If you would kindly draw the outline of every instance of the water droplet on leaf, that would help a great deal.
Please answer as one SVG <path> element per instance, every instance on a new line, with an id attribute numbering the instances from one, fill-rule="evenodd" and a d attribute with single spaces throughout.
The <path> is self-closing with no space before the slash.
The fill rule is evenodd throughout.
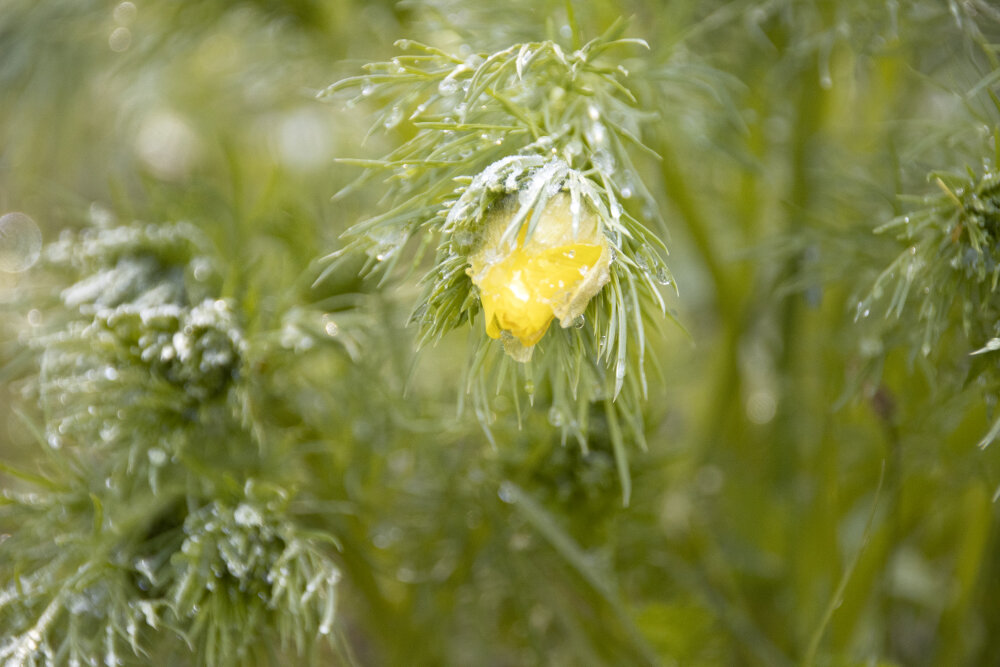
<path id="1" fill-rule="evenodd" d="M 263 525 L 263 517 L 257 509 L 246 503 L 241 503 L 234 512 L 233 517 L 237 524 L 243 526 L 259 526 Z"/>
<path id="2" fill-rule="evenodd" d="M 515 487 L 509 482 L 504 481 L 500 486 L 498 492 L 499 498 L 505 503 L 512 503 L 515 501 L 516 495 Z"/>
<path id="3" fill-rule="evenodd" d="M 562 413 L 556 406 L 552 406 L 548 413 L 548 420 L 551 425 L 557 427 L 561 427 L 564 423 L 564 418 Z"/>
<path id="4" fill-rule="evenodd" d="M 438 92 L 443 96 L 450 96 L 455 94 L 459 88 L 459 83 L 453 78 L 448 77 L 441 81 L 438 86 Z"/>
<path id="5" fill-rule="evenodd" d="M 613 173 L 616 165 L 614 157 L 606 150 L 600 149 L 593 154 L 592 161 L 594 167 L 605 174 L 609 175 Z"/>
<path id="6" fill-rule="evenodd" d="M 384 121 L 384 125 L 386 129 L 391 129 L 397 126 L 401 122 L 403 115 L 401 108 L 397 106 L 394 106 L 385 118 Z"/>

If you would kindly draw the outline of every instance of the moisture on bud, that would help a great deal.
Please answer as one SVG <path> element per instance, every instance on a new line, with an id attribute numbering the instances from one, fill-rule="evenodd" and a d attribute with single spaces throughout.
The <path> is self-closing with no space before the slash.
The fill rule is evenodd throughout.
<path id="1" fill-rule="evenodd" d="M 479 291 L 485 318 L 486 333 L 493 338 L 503 340 L 507 353 L 520 362 L 530 359 L 534 345 L 541 340 L 553 319 L 558 318 L 562 327 L 570 327 L 581 316 L 589 302 L 608 281 L 611 252 L 598 215 L 586 208 L 573 208 L 568 194 L 560 193 L 546 203 L 530 236 L 528 230 L 532 214 L 526 216 L 515 241 L 504 242 L 504 234 L 517 210 L 516 197 L 509 197 L 495 204 L 486 216 L 480 246 L 470 257 L 468 272 Z"/>

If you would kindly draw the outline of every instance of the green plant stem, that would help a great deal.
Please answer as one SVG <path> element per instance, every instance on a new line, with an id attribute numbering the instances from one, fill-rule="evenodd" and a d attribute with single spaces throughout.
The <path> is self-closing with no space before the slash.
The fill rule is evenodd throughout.
<path id="1" fill-rule="evenodd" d="M 663 188 L 676 209 L 711 280 L 716 297 L 716 312 L 722 323 L 723 333 L 718 348 L 723 352 L 715 371 L 711 390 L 707 393 L 711 398 L 702 420 L 705 430 L 700 438 L 700 442 L 715 442 L 726 421 L 724 417 L 733 403 L 738 401 L 740 390 L 740 379 L 738 355 L 740 338 L 744 329 L 748 304 L 744 304 L 739 290 L 737 277 L 728 273 L 721 258 L 721 253 L 711 231 L 708 217 L 691 193 L 696 189 L 690 186 L 677 166 L 679 163 L 667 141 L 660 141 L 655 150 L 663 157 L 659 165 Z"/>
<path id="2" fill-rule="evenodd" d="M 720 253 L 712 236 L 708 219 L 691 194 L 694 189 L 687 182 L 677 166 L 679 162 L 666 141 L 660 141 L 655 150 L 663 157 L 659 164 L 661 179 L 664 190 L 676 209 L 690 236 L 702 262 L 709 274 L 715 291 L 719 315 L 724 318 L 733 311 L 736 299 L 735 291 L 720 259 Z"/>
<path id="3" fill-rule="evenodd" d="M 814 664 L 819 645 L 836 609 L 840 606 L 849 581 L 869 541 L 880 498 L 886 467 L 883 461 L 873 503 L 862 539 L 862 543 L 843 572 L 836 588 L 825 610 L 820 622 L 811 635 L 802 663 L 803 667 L 810 667 Z"/>

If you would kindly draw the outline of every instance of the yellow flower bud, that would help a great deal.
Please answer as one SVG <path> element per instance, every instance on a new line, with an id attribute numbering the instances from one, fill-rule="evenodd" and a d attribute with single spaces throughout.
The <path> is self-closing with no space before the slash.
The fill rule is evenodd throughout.
<path id="1" fill-rule="evenodd" d="M 486 333 L 493 338 L 503 340 L 507 353 L 522 363 L 530 359 L 533 347 L 543 336 L 554 318 L 558 318 L 562 327 L 568 327 L 581 315 L 589 302 L 609 280 L 610 249 L 597 215 L 584 206 L 577 214 L 576 233 L 570 197 L 563 192 L 547 201 L 530 239 L 526 239 L 529 213 L 515 242 L 503 242 L 502 237 L 517 209 L 516 203 L 500 202 L 487 214 L 481 244 L 469 259 L 468 273 L 479 290 L 485 318 Z"/>

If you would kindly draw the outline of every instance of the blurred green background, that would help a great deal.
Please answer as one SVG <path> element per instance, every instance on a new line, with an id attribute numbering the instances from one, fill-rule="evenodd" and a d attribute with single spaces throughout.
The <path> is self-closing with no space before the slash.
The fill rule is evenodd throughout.
<path id="1" fill-rule="evenodd" d="M 664 160 L 640 159 L 669 229 L 670 264 L 680 291 L 668 301 L 684 329 L 666 323 L 652 350 L 658 364 L 644 414 L 650 451 L 632 451 L 633 501 L 623 509 L 609 438 L 596 421 L 589 455 L 561 441 L 538 403 L 518 428 L 511 406 L 498 399 L 495 450 L 470 414 L 456 415 L 466 333 L 417 357 L 406 318 L 415 297 L 414 280 L 361 281 L 348 265 L 313 287 L 341 232 L 382 205 L 377 184 L 334 203 L 330 196 L 358 174 L 335 157 L 377 157 L 408 137 L 406 124 L 365 138 L 379 108 L 315 101 L 315 93 L 369 61 L 392 59 L 395 39 L 411 38 L 449 50 L 489 52 L 519 41 L 566 38 L 567 2 L 297 0 L 293 2 L 136 2 L 0 0 L 0 213 L 24 211 L 49 241 L 92 224 L 189 221 L 204 233 L 220 268 L 221 296 L 232 301 L 248 339 L 282 352 L 259 356 L 247 388 L 259 413 L 246 417 L 278 444 L 249 463 L 221 451 L 214 462 L 295 491 L 295 519 L 340 541 L 332 556 L 340 569 L 335 642 L 312 657 L 323 665 L 989 665 L 1000 660 L 1000 545 L 998 538 L 1000 451 L 975 447 L 994 419 L 968 369 L 968 353 L 984 344 L 957 333 L 932 354 L 916 354 L 904 344 L 918 314 L 858 316 L 857 305 L 903 246 L 873 229 L 908 209 L 900 195 L 936 194 L 931 170 L 979 169 L 992 152 L 1000 13 L 990 2 L 937 0 L 716 2 L 631 0 L 573 3 L 583 35 L 596 36 L 621 15 L 651 47 L 624 63 L 654 120 L 647 141 Z M 26 343 L 34 327 L 61 317 L 50 296 L 64 286 L 50 272 L 0 273 L 0 458 L 30 471 L 43 458 L 28 426 L 46 420 L 37 403 L 38 347 Z M 205 655 L 152 639 L 148 658 L 120 657 L 126 664 L 201 663 Z M 20 576 L 11 539 L 0 565 L 4 585 Z M 27 528 L 5 517 L 0 530 L 9 535 Z"/>

